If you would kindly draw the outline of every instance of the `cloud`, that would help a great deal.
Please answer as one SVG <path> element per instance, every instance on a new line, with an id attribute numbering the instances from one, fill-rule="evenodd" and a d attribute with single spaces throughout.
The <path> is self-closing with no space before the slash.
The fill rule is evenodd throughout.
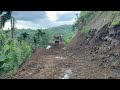
<path id="1" fill-rule="evenodd" d="M 12 16 L 14 16 L 16 19 L 17 20 L 32 21 L 34 22 L 40 19 L 46 18 L 47 17 L 45 11 L 13 11 Z"/>
<path id="2" fill-rule="evenodd" d="M 59 16 L 58 20 L 56 21 L 68 21 L 72 20 L 76 17 L 76 13 L 74 13 L 70 12 L 72 13 L 67 13 Z"/>
<path id="3" fill-rule="evenodd" d="M 48 16 L 51 21 L 57 21 L 58 19 L 58 22 L 61 18 L 61 20 L 66 19 L 66 20 L 70 18 L 72 20 L 75 16 L 76 13 L 80 13 L 80 11 L 46 11 L 47 16 Z M 65 17 L 64 18 L 64 16 L 65 16 Z"/>
<path id="4" fill-rule="evenodd" d="M 73 24 L 73 23 L 75 20 L 76 15 L 74 14 L 81 12 L 79 11 L 13 11 L 12 17 L 13 16 L 14 16 L 16 20 L 16 22 L 15 26 L 18 28 L 30 28 L 34 29 L 41 28 L 47 28 L 61 25 L 68 24 Z M 4 29 L 10 28 L 10 22 L 7 22 L 5 25 Z"/>

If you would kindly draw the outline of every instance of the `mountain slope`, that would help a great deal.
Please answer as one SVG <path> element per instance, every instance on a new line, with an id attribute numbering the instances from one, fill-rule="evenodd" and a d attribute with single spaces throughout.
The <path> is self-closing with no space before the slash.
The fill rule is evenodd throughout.
<path id="1" fill-rule="evenodd" d="M 70 52 L 74 53 L 72 54 L 79 58 L 80 54 L 84 53 L 87 57 L 87 55 L 90 57 L 89 60 L 90 61 L 97 64 L 99 67 L 109 69 L 110 71 L 109 77 L 120 77 L 120 67 L 119 69 L 120 63 L 120 41 L 119 43 L 120 37 L 120 12 L 118 11 L 84 11 L 80 12 L 82 13 L 81 17 L 79 17 L 76 23 L 76 28 L 79 30 L 77 34 L 67 47 L 66 47 L 69 51 Z"/>

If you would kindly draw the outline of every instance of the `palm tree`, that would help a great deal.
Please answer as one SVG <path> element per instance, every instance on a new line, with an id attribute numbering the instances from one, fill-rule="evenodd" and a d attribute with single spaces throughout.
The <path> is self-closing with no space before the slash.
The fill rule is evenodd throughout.
<path id="1" fill-rule="evenodd" d="M 12 38 L 14 38 L 15 30 L 15 19 L 16 18 L 12 17 L 12 11 L 0 11 L 0 29 L 3 30 L 3 28 L 6 22 L 10 19 L 11 21 L 11 28 L 12 34 Z M 4 13 L 4 14 L 3 15 L 3 13 Z"/>
<path id="2" fill-rule="evenodd" d="M 0 29 L 2 30 L 6 22 L 10 19 L 11 19 L 11 17 L 12 11 L 0 11 Z"/>
<path id="3" fill-rule="evenodd" d="M 43 32 L 42 32 L 39 28 L 38 31 L 35 35 L 38 37 L 36 38 L 40 38 L 41 35 L 41 37 L 46 34 Z"/>

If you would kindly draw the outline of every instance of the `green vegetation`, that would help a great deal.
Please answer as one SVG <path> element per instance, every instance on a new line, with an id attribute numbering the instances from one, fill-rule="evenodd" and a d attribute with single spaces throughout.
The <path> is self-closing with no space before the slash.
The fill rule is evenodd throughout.
<path id="1" fill-rule="evenodd" d="M 59 34 L 63 36 L 63 42 L 66 43 L 70 42 L 70 41 L 75 34 L 76 33 L 71 30 L 73 29 L 70 29 L 70 31 L 66 28 L 70 27 L 69 28 L 71 27 L 69 26 L 64 26 L 63 29 L 61 25 L 60 27 L 56 28 L 58 27 L 47 29 L 48 30 L 43 29 L 39 30 L 41 29 L 36 30 L 24 29 L 16 29 L 15 36 L 14 40 L 13 41 L 12 34 L 11 30 L 1 31 L 0 36 L 0 75 L 2 76 L 8 74 L 8 75 L 14 71 L 17 70 L 17 69 L 21 64 L 25 62 L 27 58 L 31 56 L 31 55 L 36 49 L 41 48 L 46 48 L 49 43 L 52 42 L 52 36 L 57 34 L 57 35 Z"/>
<path id="2" fill-rule="evenodd" d="M 83 26 L 87 25 L 95 16 L 97 14 L 96 11 L 81 11 L 80 15 L 78 16 L 77 16 L 75 24 L 74 24 L 76 28 L 82 30 Z"/>
<path id="3" fill-rule="evenodd" d="M 34 33 L 32 36 L 30 33 L 24 32 L 20 33 L 16 33 L 16 35 L 17 37 L 13 39 L 12 36 L 10 29 L 9 31 L 1 31 L 0 36 L 0 46 L 1 44 L 0 49 L 0 75 L 10 74 L 8 72 L 16 70 L 21 64 L 25 62 L 25 61 L 32 53 L 33 52 L 37 49 L 40 48 L 44 48 L 48 45 L 49 41 L 49 37 L 48 34 L 47 34 L 42 31 L 38 29 L 39 30 L 34 31 Z"/>
<path id="4" fill-rule="evenodd" d="M 48 33 L 50 37 L 50 42 L 53 42 L 53 35 L 62 35 L 63 43 L 65 44 L 69 43 L 76 34 L 77 31 L 73 31 L 73 26 L 71 25 L 61 25 L 61 26 L 49 28 L 43 31 L 47 32 L 48 32 Z"/>
<path id="5" fill-rule="evenodd" d="M 82 30 L 81 29 L 81 33 L 83 33 L 88 34 L 91 30 L 91 28 L 87 26 L 84 26 Z"/>
<path id="6" fill-rule="evenodd" d="M 88 25 L 90 22 L 95 16 L 97 14 L 96 11 L 81 11 L 80 15 L 78 16 L 77 17 L 75 24 L 74 24 L 77 29 L 82 33 L 85 35 L 87 36 L 85 37 L 90 37 L 90 35 L 89 35 L 92 30 L 90 26 Z"/>
<path id="7" fill-rule="evenodd" d="M 114 17 L 112 21 L 111 22 L 110 28 L 111 27 L 113 27 L 120 24 L 120 16 L 116 16 L 118 17 Z"/>
<path id="8" fill-rule="evenodd" d="M 12 18 L 11 13 L 13 12 L 9 11 L 0 11 L 0 16 L 1 14 L 0 21 L 0 30 L 2 30 L 5 24 L 5 22 Z M 5 14 L 2 13 L 6 12 L 5 13 Z"/>
<path id="9" fill-rule="evenodd" d="M 1 13 L 6 11 L 1 11 L 0 13 L 1 17 L 0 22 L 0 76 L 4 76 L 8 75 L 12 73 L 24 63 L 31 55 L 31 54 L 39 48 L 46 48 L 48 44 L 53 42 L 53 35 L 62 35 L 63 41 L 64 45 L 65 44 L 69 43 L 74 36 L 75 36 L 76 32 L 77 31 L 73 31 L 72 25 L 63 25 L 56 27 L 54 27 L 46 29 L 39 29 L 35 30 L 29 29 L 20 29 L 14 28 L 15 22 L 15 18 L 11 16 L 11 12 L 7 12 L 6 14 L 2 15 L 4 13 Z M 7 20 L 11 20 L 11 30 L 2 30 Z"/>
<path id="10" fill-rule="evenodd" d="M 0 69 L 0 75 L 3 75 L 7 73 L 12 70 L 14 70 L 20 66 L 24 61 L 27 57 L 31 55 L 31 47 L 24 41 L 23 40 L 21 44 L 20 45 L 16 39 L 14 42 L 14 44 L 10 39 L 10 41 L 7 39 L 5 39 L 5 45 L 4 43 L 3 48 L 1 48 L 0 56 L 2 56 L 0 58 L 3 63 L 1 64 Z"/>
<path id="11" fill-rule="evenodd" d="M 94 17 L 96 15 L 96 11 L 82 11 L 80 14 L 80 18 L 83 19 L 84 22 L 87 23 L 91 21 Z"/>

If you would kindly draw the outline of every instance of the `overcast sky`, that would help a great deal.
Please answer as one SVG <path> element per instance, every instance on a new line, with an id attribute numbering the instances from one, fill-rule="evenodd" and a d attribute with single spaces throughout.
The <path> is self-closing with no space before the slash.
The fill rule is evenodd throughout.
<path id="1" fill-rule="evenodd" d="M 80 13 L 80 11 L 13 11 L 12 16 L 14 16 L 16 20 L 16 25 L 15 25 L 16 27 L 21 29 L 22 28 L 30 28 L 34 29 L 43 28 L 47 28 L 61 25 L 68 24 L 73 24 L 73 21 L 74 23 L 76 17 L 76 13 Z M 5 25 L 4 29 L 6 29 L 10 28 L 10 22 L 8 21 Z"/>

